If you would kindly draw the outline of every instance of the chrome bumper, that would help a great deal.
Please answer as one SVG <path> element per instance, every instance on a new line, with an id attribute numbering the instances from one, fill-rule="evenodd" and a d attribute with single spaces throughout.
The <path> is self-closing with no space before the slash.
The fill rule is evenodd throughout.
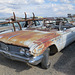
<path id="1" fill-rule="evenodd" d="M 12 54 L 6 51 L 0 50 L 0 53 L 4 55 L 4 56 L 13 60 L 16 60 L 29 63 L 33 65 L 37 65 L 38 64 L 42 61 L 43 55 L 42 55 L 35 57 L 29 58 L 23 57 L 18 55 Z"/>

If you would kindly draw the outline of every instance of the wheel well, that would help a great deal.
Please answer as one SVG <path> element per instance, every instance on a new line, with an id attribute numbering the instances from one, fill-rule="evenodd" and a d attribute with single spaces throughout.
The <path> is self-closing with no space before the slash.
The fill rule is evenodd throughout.
<path id="1" fill-rule="evenodd" d="M 58 51 L 57 47 L 55 46 L 57 45 L 51 45 L 50 47 L 49 45 L 50 51 L 50 55 L 53 55 L 57 53 Z"/>

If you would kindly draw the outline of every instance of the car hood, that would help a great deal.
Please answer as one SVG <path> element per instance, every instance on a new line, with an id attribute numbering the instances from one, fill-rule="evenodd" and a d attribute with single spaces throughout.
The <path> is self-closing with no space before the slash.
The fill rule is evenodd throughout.
<path id="1" fill-rule="evenodd" d="M 0 36 L 0 41 L 8 44 L 11 44 L 20 46 L 29 47 L 29 48 L 33 45 L 38 45 L 47 41 L 59 35 L 55 33 L 52 33 L 48 32 L 33 30 L 25 30 L 23 31 L 19 31 L 13 32 L 2 34 Z"/>

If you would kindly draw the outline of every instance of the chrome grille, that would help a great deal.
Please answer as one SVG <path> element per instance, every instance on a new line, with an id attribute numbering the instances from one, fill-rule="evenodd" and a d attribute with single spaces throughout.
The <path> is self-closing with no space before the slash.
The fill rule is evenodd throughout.
<path id="1" fill-rule="evenodd" d="M 0 49 L 6 51 L 11 52 L 9 53 L 20 55 L 20 51 L 22 47 L 14 45 L 7 44 L 0 42 Z M 27 47 L 26 49 L 28 49 Z"/>
<path id="2" fill-rule="evenodd" d="M 12 45 L 6 45 L 8 46 L 8 50 L 10 53 L 21 54 L 19 53 L 21 48 L 22 47 Z"/>

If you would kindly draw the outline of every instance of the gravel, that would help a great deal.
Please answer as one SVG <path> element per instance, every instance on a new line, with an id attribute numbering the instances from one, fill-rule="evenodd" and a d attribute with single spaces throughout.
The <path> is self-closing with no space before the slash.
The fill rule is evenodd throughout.
<path id="1" fill-rule="evenodd" d="M 6 58 L 2 55 L 0 53 L 0 75 L 75 75 L 75 42 L 74 42 L 60 52 L 56 53 L 54 56 L 50 56 L 51 64 L 50 68 L 46 70 L 41 68 L 40 65 L 34 66 L 33 66 L 29 64 L 17 61 L 14 61 Z"/>

